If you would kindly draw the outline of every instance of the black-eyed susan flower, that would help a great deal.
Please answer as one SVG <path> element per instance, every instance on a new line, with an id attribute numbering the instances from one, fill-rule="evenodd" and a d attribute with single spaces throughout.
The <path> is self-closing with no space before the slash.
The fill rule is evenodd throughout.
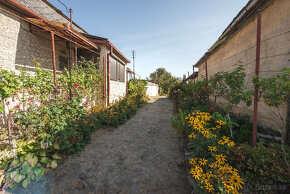
<path id="1" fill-rule="evenodd" d="M 200 159 L 199 164 L 202 166 L 206 165 L 208 161 L 209 160 L 204 159 L 206 158 L 201 158 L 203 159 Z"/>
<path id="2" fill-rule="evenodd" d="M 211 151 L 216 152 L 217 148 L 216 146 L 210 147 L 212 146 L 208 146 L 208 150 Z"/>
<path id="3" fill-rule="evenodd" d="M 239 175 L 233 175 L 231 176 L 230 177 L 230 184 L 233 185 L 234 188 L 241 189 L 242 187 L 241 183 L 242 184 L 244 184 L 243 180 L 241 179 Z"/>

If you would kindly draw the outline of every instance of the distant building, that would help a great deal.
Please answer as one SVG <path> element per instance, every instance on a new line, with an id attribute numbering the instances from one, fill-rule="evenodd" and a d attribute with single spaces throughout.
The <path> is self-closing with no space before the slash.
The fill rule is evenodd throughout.
<path id="1" fill-rule="evenodd" d="M 148 82 L 146 86 L 145 85 L 146 89 L 146 95 L 150 97 L 158 97 L 159 95 L 159 85 L 151 82 Z"/>

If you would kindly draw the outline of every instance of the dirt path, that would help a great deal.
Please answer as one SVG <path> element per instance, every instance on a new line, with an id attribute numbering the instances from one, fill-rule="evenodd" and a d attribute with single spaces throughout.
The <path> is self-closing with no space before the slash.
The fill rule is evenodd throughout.
<path id="1" fill-rule="evenodd" d="M 182 194 L 190 193 L 186 179 L 186 175 L 183 164 L 183 152 L 181 148 L 180 138 L 170 127 L 170 116 L 172 113 L 171 101 L 166 98 L 161 98 L 150 102 L 140 109 L 134 117 L 125 124 L 117 128 L 110 131 L 100 130 L 95 133 L 92 138 L 91 143 L 87 145 L 80 155 L 68 161 L 48 176 L 45 177 L 37 183 L 31 185 L 28 190 L 18 190 L 14 192 L 45 193 L 110 193 L 163 193 Z"/>

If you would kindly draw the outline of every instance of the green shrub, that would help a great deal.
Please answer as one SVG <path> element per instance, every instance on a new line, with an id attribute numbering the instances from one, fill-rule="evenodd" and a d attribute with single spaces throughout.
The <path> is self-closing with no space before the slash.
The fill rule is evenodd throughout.
<path id="1" fill-rule="evenodd" d="M 280 145 L 274 143 L 267 147 L 261 143 L 258 143 L 256 147 L 253 147 L 247 144 L 242 144 L 238 146 L 232 148 L 230 152 L 230 163 L 241 172 L 241 175 L 244 179 L 251 190 L 255 192 L 255 188 L 259 185 L 281 185 L 290 183 L 289 174 L 287 174 L 287 170 L 286 165 L 283 159 L 283 155 L 279 147 Z M 287 149 L 288 157 L 289 158 L 290 149 L 288 145 Z"/>

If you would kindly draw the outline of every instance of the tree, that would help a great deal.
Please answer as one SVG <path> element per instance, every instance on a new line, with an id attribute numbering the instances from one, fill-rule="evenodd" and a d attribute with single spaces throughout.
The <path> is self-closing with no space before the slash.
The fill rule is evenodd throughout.
<path id="1" fill-rule="evenodd" d="M 165 68 L 157 68 L 156 71 L 150 74 L 150 78 L 148 80 L 159 85 L 160 89 L 160 93 L 167 94 L 169 94 L 170 90 L 174 87 L 180 83 L 180 80 L 177 78 L 171 75 L 171 73 L 167 72 Z"/>

